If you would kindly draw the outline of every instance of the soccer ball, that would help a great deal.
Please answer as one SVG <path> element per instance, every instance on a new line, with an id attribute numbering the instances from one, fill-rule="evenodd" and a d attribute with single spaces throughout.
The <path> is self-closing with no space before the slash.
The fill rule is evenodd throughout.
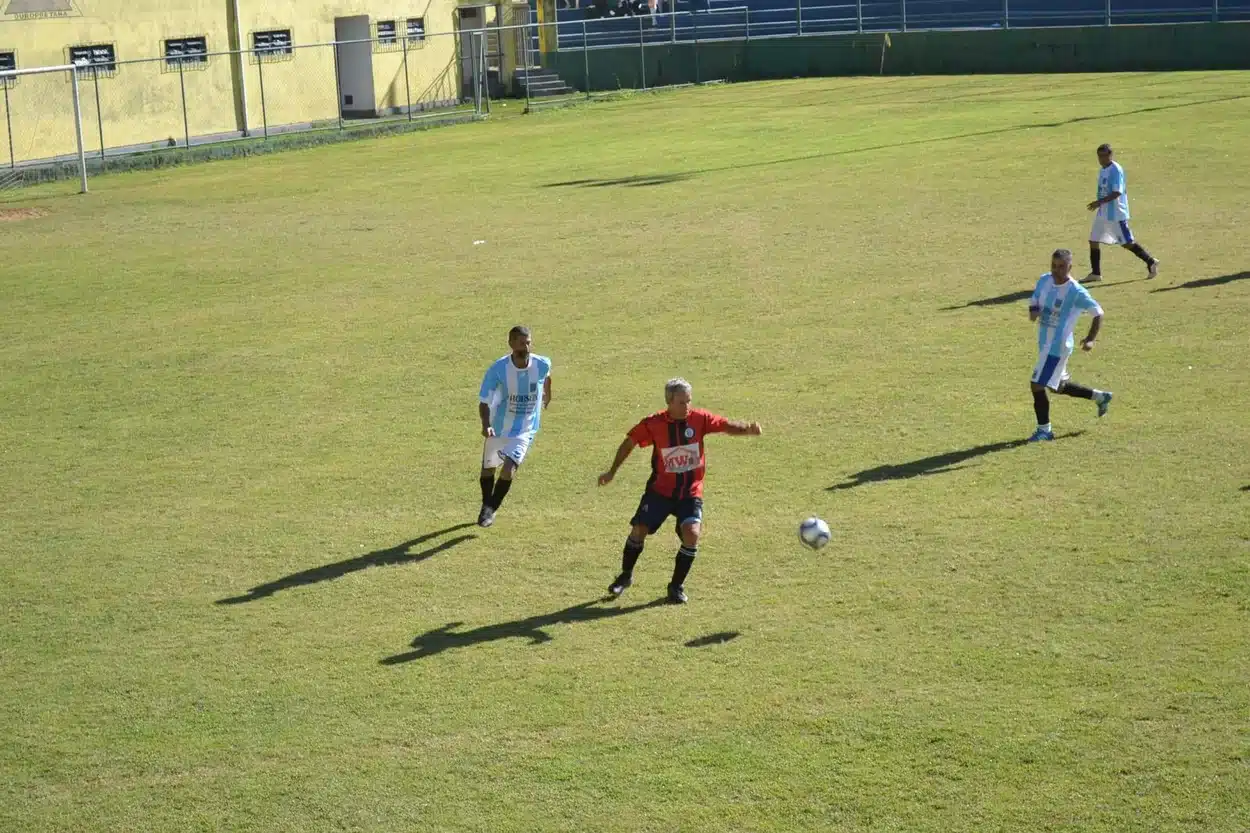
<path id="1" fill-rule="evenodd" d="M 798 532 L 801 542 L 806 546 L 814 550 L 819 550 L 829 543 L 831 536 L 830 528 L 824 520 L 816 517 L 809 517 L 800 524 Z"/>

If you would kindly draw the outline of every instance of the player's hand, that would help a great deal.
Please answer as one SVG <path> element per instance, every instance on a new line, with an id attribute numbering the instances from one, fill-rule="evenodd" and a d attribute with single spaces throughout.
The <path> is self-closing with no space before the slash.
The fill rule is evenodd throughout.
<path id="1" fill-rule="evenodd" d="M 1083 351 L 1088 352 L 1093 350 L 1096 342 L 1089 338 L 1082 340 L 1081 346 Z"/>
<path id="2" fill-rule="evenodd" d="M 1100 207 L 1101 203 L 1098 201 L 1093 201 L 1086 206 L 1089 211 L 1095 211 Z"/>
<path id="3" fill-rule="evenodd" d="M 482 436 L 486 438 L 491 438 L 495 437 L 495 432 L 492 426 L 485 426 L 482 430 Z"/>
<path id="4" fill-rule="evenodd" d="M 610 471 L 599 474 L 598 481 L 598 485 L 603 486 L 608 485 L 614 478 L 614 473 Z"/>
<path id="5" fill-rule="evenodd" d="M 762 434 L 762 429 L 761 425 L 757 422 L 752 422 L 748 427 L 748 433 L 754 436 L 758 436 Z"/>

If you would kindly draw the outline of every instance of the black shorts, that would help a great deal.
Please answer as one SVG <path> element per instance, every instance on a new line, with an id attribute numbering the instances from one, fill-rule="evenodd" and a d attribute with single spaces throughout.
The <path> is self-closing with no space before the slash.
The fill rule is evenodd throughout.
<path id="1" fill-rule="evenodd" d="M 631 526 L 645 525 L 651 535 L 657 532 L 669 516 L 675 517 L 675 531 L 680 538 L 682 525 L 692 522 L 702 523 L 703 501 L 699 497 L 673 498 L 661 496 L 648 490 L 642 497 L 637 510 L 630 522 Z"/>

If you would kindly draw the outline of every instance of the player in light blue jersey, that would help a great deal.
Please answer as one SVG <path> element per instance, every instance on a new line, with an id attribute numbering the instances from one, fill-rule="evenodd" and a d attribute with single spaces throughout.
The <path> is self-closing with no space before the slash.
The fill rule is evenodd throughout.
<path id="1" fill-rule="evenodd" d="M 1101 168 L 1098 179 L 1097 199 L 1086 206 L 1094 215 L 1089 241 L 1091 271 L 1085 280 L 1089 282 L 1101 280 L 1101 244 L 1120 245 L 1129 250 L 1148 265 L 1147 279 L 1157 277 L 1159 262 L 1136 241 L 1129 226 L 1130 217 L 1124 169 L 1113 158 L 1113 150 L 1110 145 L 1104 143 L 1097 148 L 1097 155 Z"/>
<path id="2" fill-rule="evenodd" d="M 493 524 L 495 514 L 509 490 L 516 470 L 522 464 L 541 423 L 541 415 L 552 399 L 550 358 L 531 353 L 532 339 L 528 327 L 516 326 L 509 331 L 510 354 L 500 358 L 487 369 L 480 390 L 479 412 L 482 434 L 485 439 L 481 475 L 482 505 L 478 520 L 479 526 L 488 527 Z M 496 482 L 496 470 L 502 466 L 502 470 Z"/>
<path id="3" fill-rule="evenodd" d="M 1086 289 L 1070 277 L 1073 255 L 1065 248 L 1053 252 L 1050 272 L 1039 279 L 1029 302 L 1029 321 L 1038 321 L 1039 358 L 1033 372 L 1031 386 L 1038 426 L 1029 442 L 1054 440 L 1054 435 L 1050 421 L 1047 389 L 1069 396 L 1093 400 L 1098 408 L 1098 417 L 1105 415 L 1112 399 L 1111 392 L 1088 388 L 1070 380 L 1067 370 L 1068 359 L 1074 348 L 1073 331 L 1082 312 L 1089 312 L 1094 316 L 1088 333 L 1082 341 L 1082 350 L 1092 350 L 1101 327 L 1103 310 Z"/>

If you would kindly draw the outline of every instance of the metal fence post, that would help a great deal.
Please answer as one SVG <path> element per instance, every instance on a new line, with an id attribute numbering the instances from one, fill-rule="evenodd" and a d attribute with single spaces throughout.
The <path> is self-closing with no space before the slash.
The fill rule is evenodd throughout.
<path id="1" fill-rule="evenodd" d="M 750 38 L 750 5 L 744 7 L 745 9 L 745 40 L 749 42 Z"/>
<path id="2" fill-rule="evenodd" d="M 530 93 L 530 51 L 532 47 L 530 30 L 528 24 L 523 31 L 524 36 L 523 41 L 523 49 L 526 103 L 525 112 L 529 112 L 531 104 Z"/>
<path id="3" fill-rule="evenodd" d="M 75 110 L 75 125 L 76 141 L 80 174 L 80 183 L 81 193 L 86 194 L 88 189 L 84 141 L 82 126 L 80 90 L 77 68 L 71 70 L 72 97 Z"/>
<path id="4" fill-rule="evenodd" d="M 403 66 L 405 85 L 405 96 L 407 117 L 410 122 L 412 119 L 412 106 L 410 84 L 409 74 L 408 55 L 409 39 L 406 33 L 403 44 Z"/>
<path id="5" fill-rule="evenodd" d="M 94 93 L 97 110 L 97 120 L 100 145 L 100 156 L 102 160 L 105 158 L 105 150 L 103 129 L 102 122 L 102 110 L 100 102 L 100 97 L 97 68 L 92 67 L 92 73 L 94 85 Z"/>
<path id="6" fill-rule="evenodd" d="M 584 82 L 586 95 L 588 99 L 591 97 L 590 74 L 588 52 L 588 45 L 587 22 L 583 17 L 582 24 L 583 33 L 582 42 L 582 46 L 584 61 Z"/>
<path id="7" fill-rule="evenodd" d="M 863 34 L 863 23 L 862 4 L 862 0 L 856 0 L 856 11 L 857 33 Z"/>
<path id="8" fill-rule="evenodd" d="M 1112 0 L 1106 0 L 1105 9 L 1105 25 L 1109 27 L 1112 25 Z"/>
<path id="9" fill-rule="evenodd" d="M 6 125 L 10 158 L 10 168 L 15 170 L 15 154 L 11 118 L 9 91 L 9 84 L 7 80 L 3 82 L 4 93 Z"/>
<path id="10" fill-rule="evenodd" d="M 901 30 L 905 33 L 907 30 L 907 17 L 906 0 L 901 0 Z"/>
<path id="11" fill-rule="evenodd" d="M 1219 22 L 1219 0 L 1213 0 L 1212 11 L 1212 22 Z"/>
<path id="12" fill-rule="evenodd" d="M 797 32 L 800 37 L 802 34 L 802 0 L 796 0 L 796 16 Z"/>
<path id="13" fill-rule="evenodd" d="M 1003 0 L 1003 20 L 1002 25 L 1004 29 L 1010 29 L 1009 6 L 1009 0 Z"/>
<path id="14" fill-rule="evenodd" d="M 339 70 L 338 48 L 339 43 L 336 39 L 333 43 L 333 57 L 336 93 L 337 100 L 336 105 L 336 112 L 338 116 L 338 126 L 340 131 L 344 129 L 343 116 L 343 97 L 341 89 L 341 82 Z"/>
<path id="15" fill-rule="evenodd" d="M 266 97 L 263 68 L 264 64 L 263 55 L 258 52 L 256 56 L 257 61 L 259 78 L 259 85 L 261 98 L 262 112 L 263 135 L 266 140 L 269 138 L 267 120 L 267 110 Z"/>
<path id="16" fill-rule="evenodd" d="M 698 14 L 692 9 L 691 13 L 693 28 L 694 44 L 693 48 L 694 54 L 695 84 L 701 84 L 699 57 Z"/>
<path id="17" fill-rule="evenodd" d="M 189 120 L 187 110 L 187 104 L 185 86 L 185 80 L 184 63 L 181 57 L 178 62 L 180 81 L 180 88 L 182 100 L 182 112 L 184 120 L 184 148 L 189 149 L 190 145 L 189 132 Z"/>
<path id="18" fill-rule="evenodd" d="M 642 89 L 647 90 L 646 76 L 645 53 L 645 47 L 642 18 L 640 15 L 638 18 L 639 30 L 640 61 L 641 69 L 641 75 Z"/>

